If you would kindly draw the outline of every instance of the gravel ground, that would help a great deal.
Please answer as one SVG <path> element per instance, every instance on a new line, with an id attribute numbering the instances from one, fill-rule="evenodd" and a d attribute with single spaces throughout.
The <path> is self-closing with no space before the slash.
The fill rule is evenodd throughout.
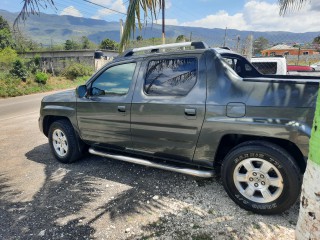
<path id="1" fill-rule="evenodd" d="M 298 211 L 298 202 L 289 210 L 280 215 L 268 216 L 257 215 L 241 209 L 231 201 L 225 192 L 219 179 L 213 179 L 205 180 L 179 174 L 116 161 L 89 155 L 82 160 L 70 165 L 64 165 L 56 162 L 50 153 L 46 138 L 39 132 L 37 124 L 38 113 L 32 113 L 14 118 L 0 120 L 0 239 L 191 239 L 195 240 L 224 239 L 294 239 L 294 229 L 297 221 Z"/>

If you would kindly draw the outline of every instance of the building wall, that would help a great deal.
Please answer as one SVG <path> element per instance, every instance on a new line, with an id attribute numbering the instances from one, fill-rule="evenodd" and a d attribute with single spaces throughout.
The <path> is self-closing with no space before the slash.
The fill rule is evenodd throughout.
<path id="1" fill-rule="evenodd" d="M 41 59 L 41 67 L 43 71 L 53 72 L 55 75 L 59 73 L 67 66 L 72 62 L 75 62 L 92 66 L 96 69 L 96 63 L 94 59 L 94 50 L 79 50 L 75 51 L 56 51 L 34 52 L 29 52 L 21 54 L 20 55 L 26 58 L 32 58 L 38 55 Z M 114 57 L 118 56 L 118 52 L 114 51 L 103 51 L 105 60 L 107 60 L 102 62 L 107 62 L 114 58 Z"/>
<path id="2" fill-rule="evenodd" d="M 319 52 L 317 52 L 313 49 L 300 49 L 300 52 L 299 49 L 267 49 L 262 51 L 261 52 L 263 56 L 267 56 L 282 55 L 282 56 L 289 55 L 312 55 L 319 54 Z"/>

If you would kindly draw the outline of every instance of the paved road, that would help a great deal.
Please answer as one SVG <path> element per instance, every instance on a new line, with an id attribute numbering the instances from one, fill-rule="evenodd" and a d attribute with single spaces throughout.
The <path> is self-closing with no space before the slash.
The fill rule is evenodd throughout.
<path id="1" fill-rule="evenodd" d="M 294 239 L 294 228 L 297 220 L 298 204 L 283 214 L 275 216 L 262 216 L 249 213 L 239 208 L 230 200 L 217 179 L 204 180 L 169 172 L 106 159 L 88 155 L 81 160 L 71 165 L 63 165 L 53 159 L 46 138 L 39 132 L 37 120 L 41 98 L 47 94 L 37 94 L 28 96 L 0 100 L 0 239 L 140 239 Z"/>

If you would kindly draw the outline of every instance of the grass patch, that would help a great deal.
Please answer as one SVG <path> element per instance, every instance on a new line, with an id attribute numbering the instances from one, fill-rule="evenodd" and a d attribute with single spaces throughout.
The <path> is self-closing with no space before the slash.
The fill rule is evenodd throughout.
<path id="1" fill-rule="evenodd" d="M 49 77 L 45 84 L 35 82 L 34 79 L 30 78 L 25 82 L 21 81 L 20 79 L 14 78 L 7 76 L 2 75 L 0 79 L 0 98 L 12 97 L 31 94 L 33 93 L 37 93 L 63 89 L 74 88 L 80 85 L 86 83 L 84 82 L 90 78 L 88 77 L 80 77 L 74 80 L 70 80 L 63 77 Z"/>

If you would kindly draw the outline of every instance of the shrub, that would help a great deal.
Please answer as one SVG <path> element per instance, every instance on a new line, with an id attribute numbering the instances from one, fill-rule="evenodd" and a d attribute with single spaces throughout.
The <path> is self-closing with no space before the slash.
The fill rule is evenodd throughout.
<path id="1" fill-rule="evenodd" d="M 48 75 L 45 73 L 41 72 L 37 72 L 35 76 L 35 80 L 37 83 L 46 84 L 46 83 L 48 79 Z"/>
<path id="2" fill-rule="evenodd" d="M 5 69 L 9 68 L 14 61 L 16 60 L 17 56 L 17 55 L 16 51 L 8 47 L 9 48 L 5 48 L 1 50 L 0 51 L 0 69 Z"/>
<path id="3" fill-rule="evenodd" d="M 26 81 L 27 75 L 27 71 L 25 66 L 23 62 L 19 59 L 17 59 L 17 60 L 13 62 L 13 68 L 10 70 L 10 74 L 15 77 L 19 78 L 24 81 Z"/>
<path id="4" fill-rule="evenodd" d="M 36 55 L 35 57 L 31 59 L 28 63 L 28 68 L 31 72 L 32 74 L 36 74 L 40 69 L 41 59 L 40 55 Z"/>
<path id="5" fill-rule="evenodd" d="M 71 63 L 70 65 L 66 67 L 62 73 L 62 75 L 69 79 L 73 80 L 77 78 L 77 77 L 88 76 L 92 74 L 93 72 L 93 67 L 87 66 L 89 65 L 85 65 L 78 63 Z"/>

